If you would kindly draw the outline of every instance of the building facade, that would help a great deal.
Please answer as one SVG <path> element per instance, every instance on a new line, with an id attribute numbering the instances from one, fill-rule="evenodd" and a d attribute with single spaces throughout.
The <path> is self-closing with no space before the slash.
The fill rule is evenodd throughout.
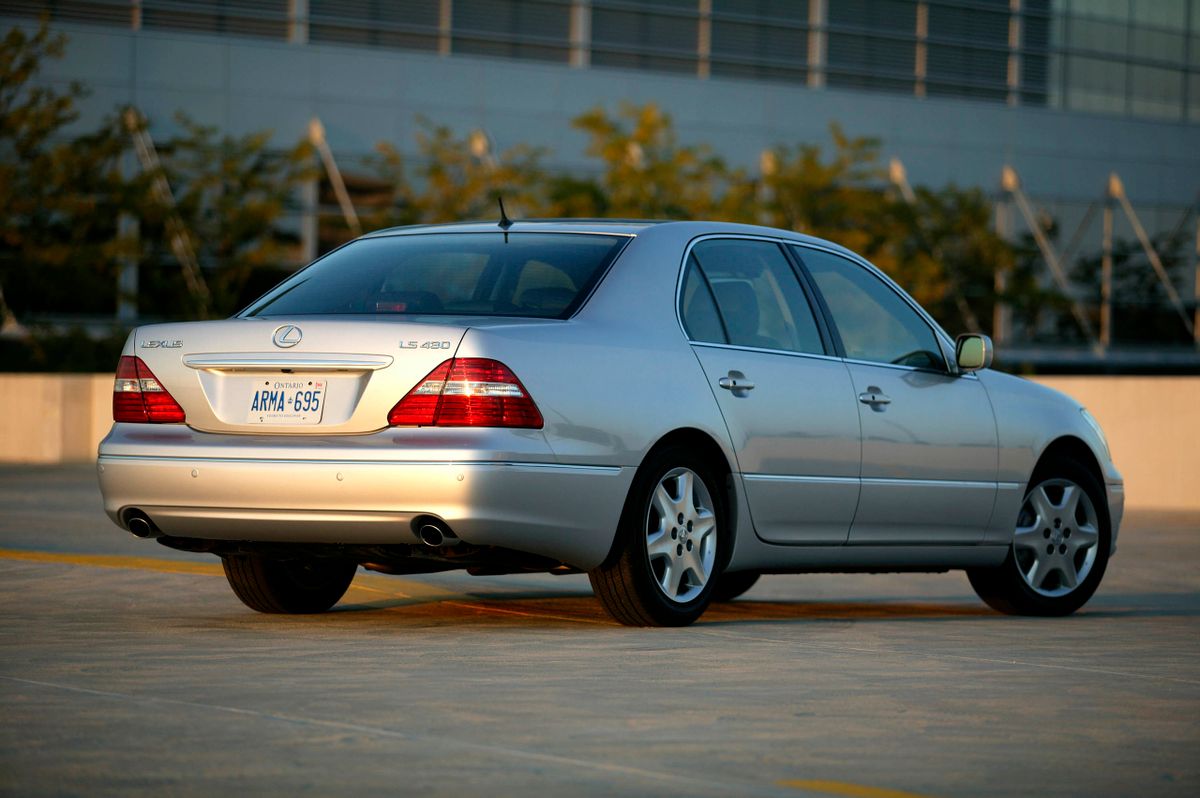
<path id="1" fill-rule="evenodd" d="M 193 0 L 5 0 L 0 19 L 30 27 L 43 14 L 71 38 L 65 60 L 47 66 L 51 81 L 83 80 L 91 89 L 80 125 L 93 125 L 117 106 L 133 104 L 150 118 L 154 134 L 170 135 L 176 110 L 234 134 L 271 128 L 282 146 L 303 138 L 313 117 L 321 118 L 334 154 L 352 164 L 384 140 L 411 154 L 418 115 L 463 133 L 483 129 L 500 149 L 522 142 L 547 148 L 551 168 L 587 169 L 584 135 L 570 127 L 572 117 L 597 106 L 654 102 L 671 114 L 683 142 L 708 144 L 729 162 L 757 170 L 763 149 L 777 144 L 828 143 L 831 121 L 853 136 L 879 137 L 886 155 L 901 160 L 912 184 L 978 186 L 999 194 L 1005 166 L 1035 203 L 1071 231 L 1118 173 L 1127 196 L 1150 232 L 1174 229 L 1196 207 L 1200 186 L 1200 0 Z M 1116 235 L 1133 238 L 1128 221 L 1118 214 Z M 1010 214 L 1013 236 L 1024 226 L 1017 214 Z M 1100 232 L 1083 234 L 1098 250 Z M 1197 288 L 1186 284 L 1178 292 L 1189 299 Z"/>

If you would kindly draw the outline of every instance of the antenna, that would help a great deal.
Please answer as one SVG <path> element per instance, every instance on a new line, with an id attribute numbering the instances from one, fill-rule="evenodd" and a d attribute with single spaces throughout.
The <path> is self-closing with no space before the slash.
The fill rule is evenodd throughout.
<path id="1" fill-rule="evenodd" d="M 508 218 L 505 210 L 502 196 L 498 194 L 497 198 L 500 212 L 500 220 L 497 225 L 504 231 L 505 241 L 506 245 L 508 242 L 508 229 L 513 225 L 513 221 Z"/>

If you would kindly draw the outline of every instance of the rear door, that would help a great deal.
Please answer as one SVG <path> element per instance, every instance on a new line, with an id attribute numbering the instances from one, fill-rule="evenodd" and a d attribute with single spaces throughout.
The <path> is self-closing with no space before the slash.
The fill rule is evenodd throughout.
<path id="1" fill-rule="evenodd" d="M 849 374 L 844 363 L 829 355 L 830 340 L 813 310 L 812 303 L 780 245 L 774 241 L 740 238 L 709 238 L 697 242 L 688 256 L 680 300 L 680 314 L 696 354 L 716 396 L 734 446 L 755 528 L 761 538 L 774 543 L 844 544 L 858 502 L 860 455 L 859 422 Z"/>
<path id="2" fill-rule="evenodd" d="M 936 334 L 925 319 L 890 285 L 862 265 L 824 250 L 797 246 L 795 250 L 827 306 L 846 357 L 862 428 L 862 494 L 849 539 L 851 544 L 973 544 L 982 541 L 995 500 L 998 462 L 996 425 L 986 392 L 976 376 L 950 374 Z"/>

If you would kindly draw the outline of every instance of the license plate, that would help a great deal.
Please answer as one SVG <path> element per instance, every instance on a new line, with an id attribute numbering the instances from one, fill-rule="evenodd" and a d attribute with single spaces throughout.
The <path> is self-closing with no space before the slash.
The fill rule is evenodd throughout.
<path id="1" fill-rule="evenodd" d="M 301 425 L 314 425 L 320 422 L 326 398 L 326 380 L 292 380 L 265 380 L 257 382 L 248 401 L 247 423 L 256 424 Z"/>

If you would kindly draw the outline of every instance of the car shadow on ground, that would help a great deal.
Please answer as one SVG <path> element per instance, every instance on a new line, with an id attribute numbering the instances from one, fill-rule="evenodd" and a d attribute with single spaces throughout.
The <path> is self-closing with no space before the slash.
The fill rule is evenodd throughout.
<path id="1" fill-rule="evenodd" d="M 356 602 L 351 595 L 332 611 L 347 621 L 352 616 L 377 616 L 380 612 L 415 623 L 464 624 L 477 625 L 484 622 L 533 626 L 561 622 L 613 624 L 592 595 L 577 591 L 525 591 L 521 592 L 464 592 L 459 594 L 418 597 L 400 595 Z M 752 598 L 711 605 L 698 623 L 708 625 L 759 623 L 848 622 L 929 622 L 992 618 L 1000 622 L 1010 618 L 970 599 L 958 601 L 881 598 L 857 600 L 758 600 Z M 1187 596 L 1176 594 L 1124 594 L 1087 606 L 1074 617 L 1083 618 L 1193 617 L 1199 614 Z"/>

